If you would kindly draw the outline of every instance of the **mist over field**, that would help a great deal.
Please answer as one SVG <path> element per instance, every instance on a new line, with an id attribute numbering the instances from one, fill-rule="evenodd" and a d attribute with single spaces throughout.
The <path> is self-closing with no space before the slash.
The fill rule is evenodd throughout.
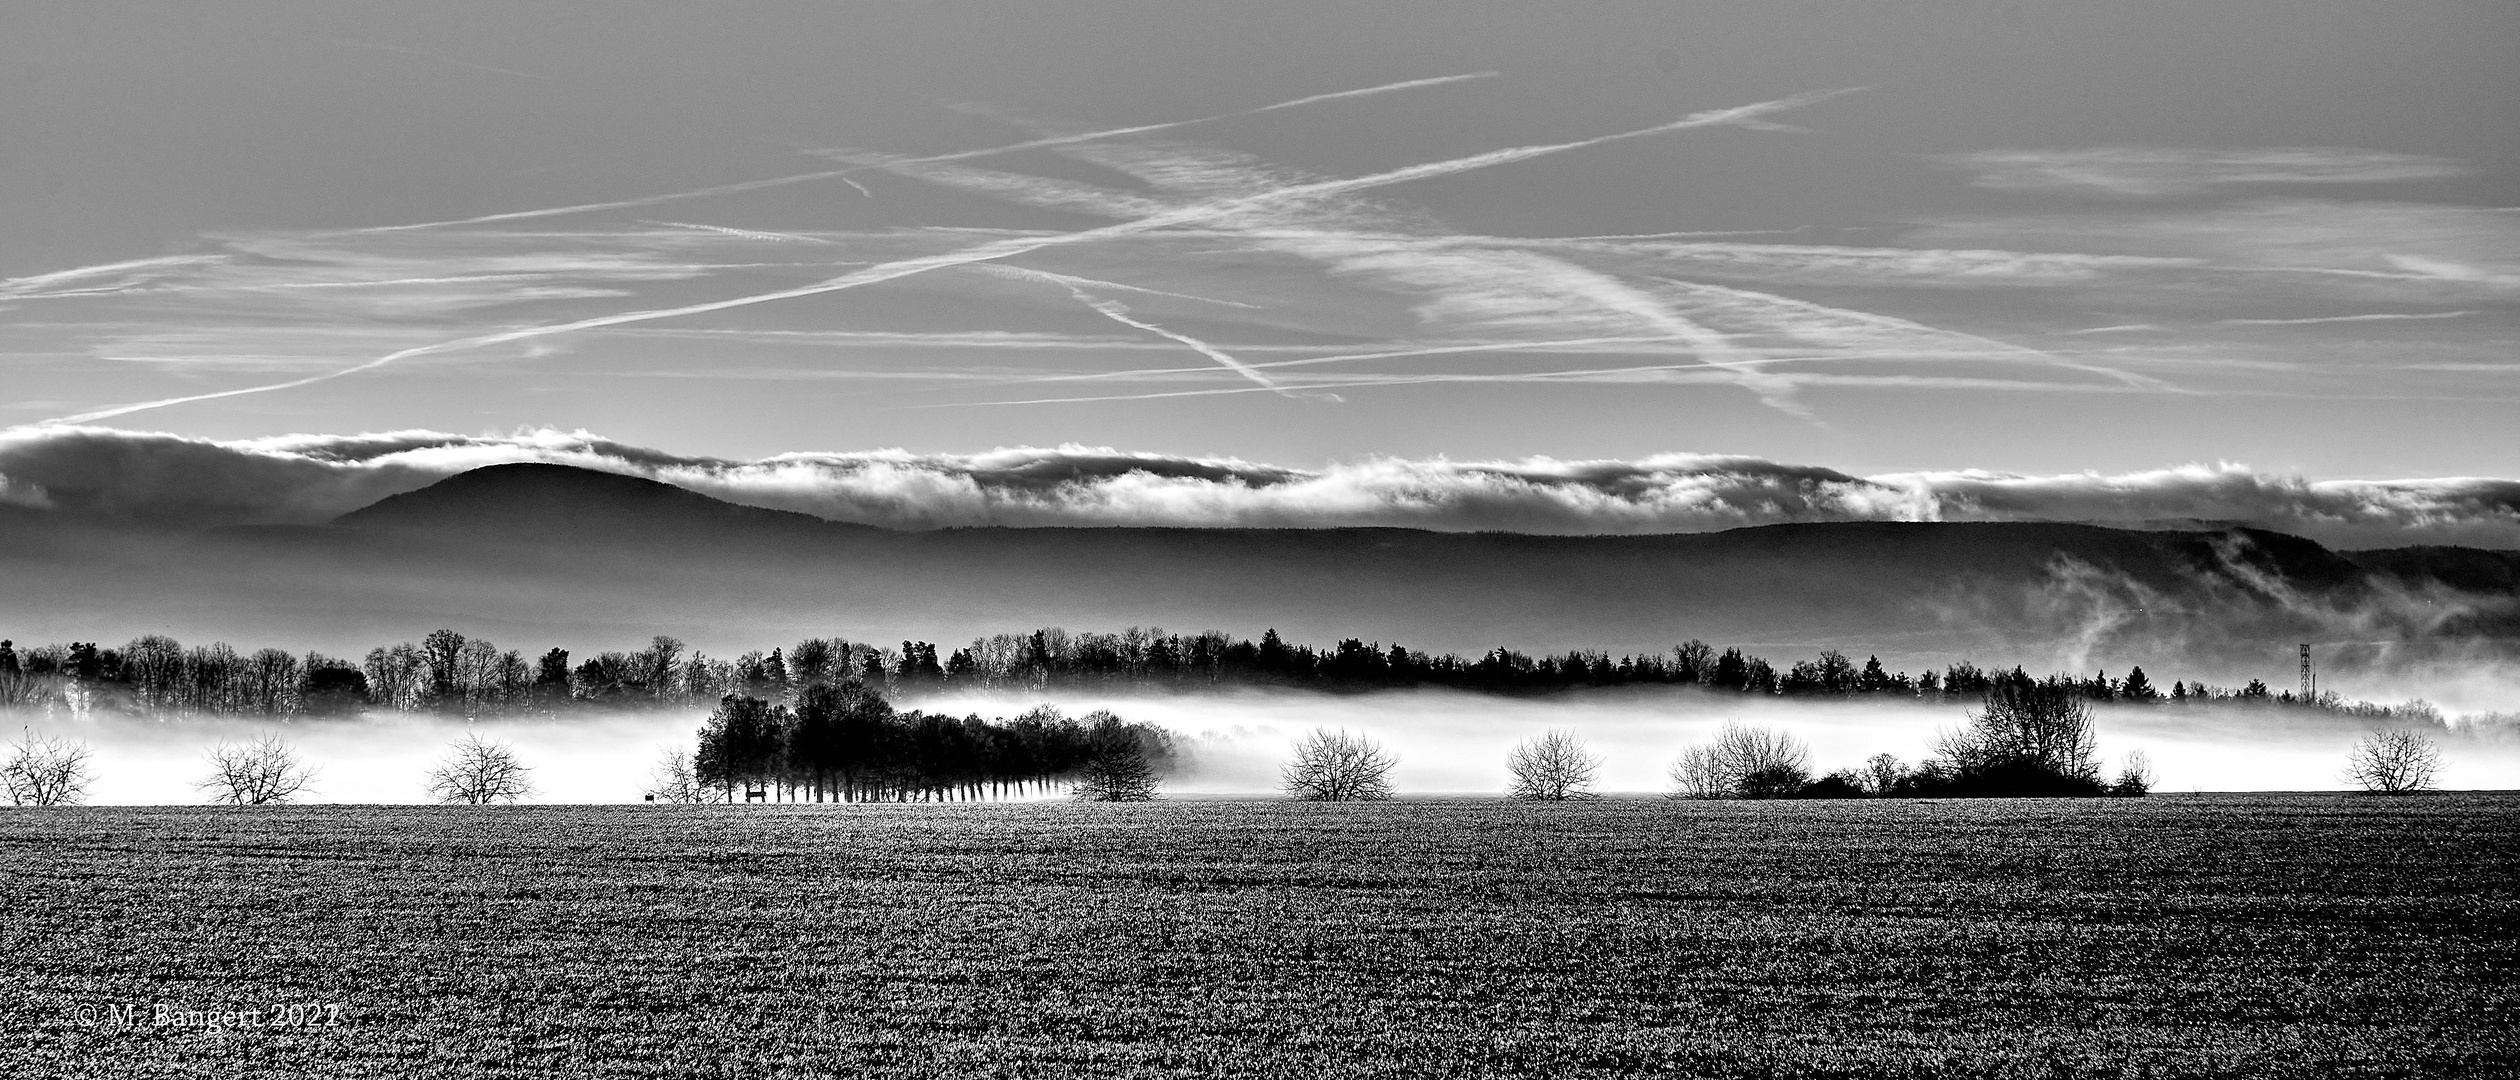
<path id="1" fill-rule="evenodd" d="M 1003 718 L 1047 702 L 1074 716 L 1100 708 L 1175 732 L 1183 756 L 1163 790 L 1175 796 L 1276 796 L 1279 767 L 1295 738 L 1318 726 L 1367 734 L 1398 754 L 1393 784 L 1402 795 L 1500 795 L 1507 786 L 1504 756 L 1519 741 L 1554 729 L 1574 732 L 1603 758 L 1598 790 L 1616 794 L 1658 794 L 1671 787 L 1664 772 L 1684 745 L 1709 739 L 1726 721 L 1776 727 L 1809 744 L 1815 776 L 1886 752 L 1913 766 L 1931 755 L 1937 732 L 1962 725 L 1969 708 L 1954 704 L 1793 701 L 1681 690 L 1598 691 L 1515 699 L 1436 689 L 1354 695 L 1259 691 L 1164 695 L 968 693 L 902 700 L 903 708 Z M 159 721 L 20 712 L 0 714 L 7 727 L 84 740 L 96 751 L 92 802 L 103 804 L 198 804 L 206 754 L 215 746 L 277 733 L 319 771 L 305 802 L 425 803 L 424 772 L 469 731 L 510 743 L 532 770 L 535 803 L 638 803 L 659 755 L 667 748 L 691 749 L 706 711 L 683 709 L 473 722 L 386 712 L 357 720 L 250 721 L 228 718 Z M 2100 752 L 2112 774 L 2132 750 L 2148 756 L 2162 792 L 2338 790 L 2348 747 L 2378 724 L 2354 717 L 2251 706 L 2098 707 Z M 2430 730 L 2446 755 L 2441 785 L 2449 789 L 2520 789 L 2520 718 L 2507 711 L 2498 717 L 2453 712 L 2447 726 Z"/>

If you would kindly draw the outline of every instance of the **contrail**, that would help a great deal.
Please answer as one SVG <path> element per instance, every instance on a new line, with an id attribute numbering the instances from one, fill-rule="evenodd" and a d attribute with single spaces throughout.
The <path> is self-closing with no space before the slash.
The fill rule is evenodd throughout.
<path id="1" fill-rule="evenodd" d="M 521 220 L 604 210 L 634 208 L 688 199 L 738 193 L 829 179 L 846 179 L 851 174 L 893 165 L 945 162 L 1205 124 L 1307 104 L 1495 76 L 1496 72 L 1477 73 L 1408 81 L 1296 99 L 1255 108 L 1197 118 L 1035 139 L 1006 145 L 921 157 L 895 159 L 881 163 L 854 164 L 844 168 L 713 186 L 639 198 L 477 216 L 468 218 L 360 229 L 354 232 L 389 232 Z"/>
<path id="2" fill-rule="evenodd" d="M 2381 313 L 2286 319 L 2265 319 L 2237 318 L 2218 320 L 2220 325 L 2249 325 L 2270 326 L 2323 324 L 2330 323 L 2432 320 L 2464 317 L 2477 313 L 2470 310 L 2428 313 Z"/>
<path id="3" fill-rule="evenodd" d="M 1086 278 L 1022 267 L 1002 265 L 985 265 L 974 268 L 993 275 L 1041 281 L 1060 285 L 1073 289 L 1083 287 L 1117 290 L 1261 311 L 1260 305 L 1189 294 L 1154 289 L 1097 279 Z"/>
<path id="4" fill-rule="evenodd" d="M 1387 359 L 1499 352 L 1533 351 L 1615 344 L 1666 344 L 1676 339 L 1668 335 L 1632 335 L 1435 345 L 1282 360 L 1251 362 L 1250 366 L 1263 370 Z M 1155 375 L 1178 374 L 1209 370 L 1204 368 L 1144 368 L 1130 370 L 1032 377 L 1010 380 L 1014 383 L 1096 381 L 1118 380 Z"/>
<path id="5" fill-rule="evenodd" d="M 1721 124 L 1815 102 L 1847 91 L 1813 93 L 1728 109 L 1698 113 L 1670 123 L 1568 142 L 1510 148 L 1356 177 L 1289 185 L 1274 190 L 1198 203 L 1131 221 L 1068 233 L 1007 238 L 957 251 L 879 264 L 813 284 L 769 292 L 667 308 L 618 313 L 568 322 L 501 331 L 401 350 L 351 367 L 284 382 L 121 405 L 39 422 L 45 426 L 93 421 L 163 407 L 306 386 L 378 368 L 406 358 L 625 324 L 714 312 L 781 300 L 821 295 L 894 280 L 930 271 L 999 260 L 1048 248 L 1088 243 L 1233 215 L 1273 203 L 1370 189 L 1465 172 L 1670 131 Z"/>
<path id="6" fill-rule="evenodd" d="M 1366 88 L 1314 95 L 1247 110 L 1241 113 L 1224 114 L 1224 116 L 1252 115 L 1321 102 L 1373 95 L 1393 91 L 1420 88 L 1494 77 L 1501 73 L 1494 70 L 1407 81 Z"/>
<path id="7" fill-rule="evenodd" d="M 1298 397 L 1250 366 L 1205 342 L 1132 317 L 1127 307 L 1115 301 L 1097 299 L 1081 290 L 1074 290 L 1073 294 L 1080 301 L 1114 321 L 1164 337 L 1184 345 L 1257 384 L 1283 396 Z"/>
<path id="8" fill-rule="evenodd" d="M 1665 381 L 1697 382 L 1725 379 L 1725 373 L 1702 365 L 1690 364 L 1492 374 L 1457 373 L 1399 376 L 1364 375 L 1297 387 L 1301 390 L 1318 391 L 1330 385 L 1349 388 L 1454 383 L 1634 382 L 1642 380 L 1604 377 L 1658 375 Z M 1882 376 L 1794 373 L 1777 377 L 1796 384 L 1919 387 L 2085 393 L 2133 393 L 2134 388 L 2093 384 L 2065 384 L 1971 377 L 1887 375 Z M 911 408 L 959 408 L 1129 401 L 1260 393 L 1261 387 L 1237 386 L 1110 395 L 936 403 Z"/>
<path id="9" fill-rule="evenodd" d="M 50 272 L 14 278 L 0 279 L 0 296 L 14 295 L 67 282 L 121 272 L 150 268 L 179 266 L 226 260 L 225 255 L 182 255 L 130 260 Z"/>
<path id="10" fill-rule="evenodd" d="M 1113 321 L 1160 336 L 1186 346 L 1260 386 L 1289 397 L 1299 396 L 1281 388 L 1273 381 L 1249 365 L 1206 342 L 1133 317 L 1128 307 L 1116 301 L 1100 299 L 1090 294 L 1084 285 L 1091 280 L 1046 272 L 1006 266 L 983 267 L 979 269 L 1014 277 L 1039 280 L 1066 288 L 1072 297 Z"/>
<path id="11" fill-rule="evenodd" d="M 844 246 L 838 241 L 798 234 L 744 229 L 684 222 L 644 220 L 640 223 L 657 226 L 711 232 L 746 239 L 785 242 L 799 242 L 839 246 Z"/>

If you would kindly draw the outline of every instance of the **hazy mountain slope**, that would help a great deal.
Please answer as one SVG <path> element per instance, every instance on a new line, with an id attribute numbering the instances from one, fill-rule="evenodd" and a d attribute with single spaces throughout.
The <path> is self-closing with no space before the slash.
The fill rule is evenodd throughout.
<path id="1" fill-rule="evenodd" d="M 1323 641 L 1341 633 L 1441 649 L 1659 648 L 1686 637 L 1761 645 L 1787 658 L 1831 645 L 1920 660 L 1953 656 L 2086 659 L 2111 665 L 2216 652 L 2259 658 L 2294 641 L 2392 641 L 2512 636 L 2514 591 L 2486 553 L 2336 553 L 2299 538 L 2255 531 L 2139 532 L 2071 524 L 1873 523 L 1768 526 L 1702 535 L 1563 537 L 1394 530 L 976 529 L 898 532 L 738 506 L 647 480 L 546 465 L 506 465 L 469 472 L 348 514 L 331 526 L 224 529 L 173 540 L 23 510 L 0 518 L 2 636 L 122 638 L 147 630 L 338 649 L 409 637 L 443 623 L 511 643 L 611 647 L 670 632 L 714 651 L 767 646 L 809 633 L 948 641 L 1032 626 L 1218 628 Z"/>

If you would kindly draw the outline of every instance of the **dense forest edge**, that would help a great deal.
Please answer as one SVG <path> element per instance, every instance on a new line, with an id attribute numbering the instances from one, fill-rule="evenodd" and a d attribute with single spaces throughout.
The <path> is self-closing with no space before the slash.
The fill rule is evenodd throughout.
<path id="1" fill-rule="evenodd" d="M 1142 629 L 1090 634 L 1051 628 L 979 639 L 943 655 L 932 643 L 904 640 L 897 649 L 827 637 L 719 660 L 662 635 L 638 652 L 603 652 L 577 662 L 557 647 L 534 658 L 449 629 L 372 650 L 360 661 L 267 648 L 247 653 L 223 643 L 189 647 L 155 634 L 109 649 L 82 642 L 27 647 L 0 639 L 0 706 L 75 718 L 335 720 L 396 713 L 491 721 L 709 709 L 690 750 L 673 749 L 658 763 L 646 796 L 653 801 L 958 801 L 1059 795 L 1122 802 L 1154 797 L 1164 777 L 1185 765 L 1176 733 L 1099 710 L 1073 719 L 1046 703 L 1007 719 L 897 708 L 893 702 L 959 693 L 1203 692 L 1259 687 L 1346 694 L 1428 687 L 1492 695 L 1549 695 L 1603 687 L 1670 687 L 1717 696 L 1969 705 L 1968 724 L 1941 737 L 1928 758 L 1914 767 L 1884 754 L 1819 777 L 1808 771 L 1809 749 L 1781 731 L 1727 725 L 1712 742 L 1685 748 L 1669 772 L 1674 798 L 1794 798 L 2144 795 L 2153 784 L 2148 763 L 2134 755 L 2109 780 L 2097 755 L 2093 706 L 2244 706 L 2323 713 L 2405 728 L 2444 728 L 2442 713 L 2421 701 L 2392 706 L 2273 690 L 2260 680 L 2233 688 L 2175 679 L 2162 689 L 2138 666 L 2120 677 L 1981 668 L 1968 661 L 1910 675 L 1830 649 L 1782 668 L 1760 656 L 1691 639 L 1664 652 L 1618 656 L 1583 650 L 1535 657 L 1500 647 L 1473 659 L 1347 639 L 1328 649 L 1285 642 L 1273 629 L 1254 642 L 1214 630 L 1189 636 Z M 1298 743 L 1283 786 L 1297 798 L 1388 798 L 1389 757 L 1377 744 L 1343 732 L 1316 731 Z M 1598 762 L 1570 735 L 1556 731 L 1527 742 L 1509 763 L 1521 798 L 1589 797 Z M 475 774 L 449 801 L 511 801 L 527 792 L 505 783 L 524 774 L 505 749 L 472 735 L 457 754 Z M 2439 761 L 2426 736 L 2404 735 L 2428 786 Z M 290 759 L 269 736 L 245 758 L 269 771 Z"/>
<path id="2" fill-rule="evenodd" d="M 1678 687 L 1757 697 L 1975 703 L 2000 686 L 2046 685 L 2086 702 L 2137 705 L 2223 703 L 2299 709 L 2384 721 L 2445 722 L 2439 710 L 2421 700 L 2392 706 L 2349 700 L 2332 691 L 2308 697 L 2255 680 L 2236 687 L 2177 680 L 2159 685 L 2138 665 L 2121 677 L 2057 673 L 2042 678 L 1965 661 L 1911 675 L 1832 649 L 1782 667 L 1738 647 L 1718 648 L 1693 638 L 1664 652 L 1612 656 L 1596 649 L 1535 656 L 1499 647 L 1475 658 L 1344 639 L 1328 648 L 1286 642 L 1272 629 L 1256 641 L 1217 631 L 1181 635 L 1134 627 L 1115 633 L 1074 633 L 1054 627 L 982 638 L 944 654 L 932 643 L 904 640 L 897 648 L 825 637 L 721 660 L 659 635 L 643 650 L 602 652 L 575 662 L 567 649 L 552 648 L 535 657 L 451 630 L 372 649 L 360 660 L 266 648 L 247 653 L 224 643 L 187 647 L 166 636 L 147 635 L 115 648 L 76 642 L 25 647 L 0 639 L 0 706 L 168 719 L 196 716 L 348 718 L 375 711 L 472 717 L 563 716 L 578 712 L 706 708 L 733 694 L 793 705 L 811 687 L 855 683 L 893 700 L 960 692 L 1199 692 L 1265 687 L 1347 694 L 1428 687 L 1495 695 L 1541 695 L 1604 687 Z"/>

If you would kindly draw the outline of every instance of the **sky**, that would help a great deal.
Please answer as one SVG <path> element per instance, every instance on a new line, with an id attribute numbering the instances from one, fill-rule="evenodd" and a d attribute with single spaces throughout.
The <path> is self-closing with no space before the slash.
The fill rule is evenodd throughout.
<path id="1" fill-rule="evenodd" d="M 1112 480 L 1224 470 L 1226 488 L 1373 475 L 1310 504 L 1304 524 L 1374 523 L 1458 475 L 1782 475 L 1793 493 L 1852 483 L 1859 515 L 1966 516 L 1994 489 L 2101 493 L 2002 512 L 2067 518 L 2249 516 L 2270 497 L 2373 546 L 2398 526 L 2451 525 L 2437 536 L 2520 548 L 2520 128 L 2520 12 L 2502 0 L 1966 3 L 1059 2 L 443 3 L 28 1 L 0 21 L 0 500 L 48 506 L 154 474 L 169 454 L 368 463 L 382 433 L 398 446 L 583 457 L 778 470 L 782 461 L 912 462 L 934 477 L 993 461 Z M 1550 529 L 1629 531 L 1745 519 L 1612 516 Z M 1158 491 L 1146 521 L 1227 524 Z M 2331 515 L 2320 495 L 2379 492 Z"/>

